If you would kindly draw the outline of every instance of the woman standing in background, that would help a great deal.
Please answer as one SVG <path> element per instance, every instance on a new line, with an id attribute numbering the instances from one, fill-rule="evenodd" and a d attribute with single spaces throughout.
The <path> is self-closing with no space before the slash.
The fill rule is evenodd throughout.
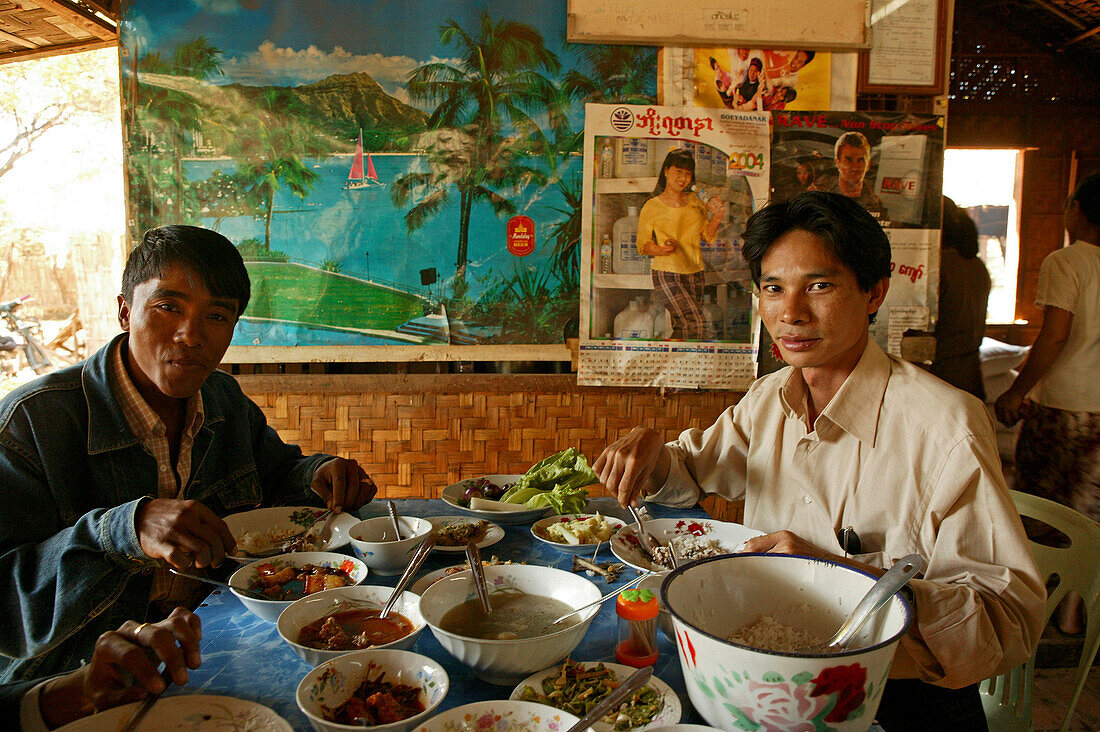
<path id="1" fill-rule="evenodd" d="M 672 319 L 670 338 L 704 340 L 706 335 L 706 318 L 702 306 L 705 275 L 700 240 L 714 241 L 725 210 L 725 201 L 714 195 L 705 204 L 691 192 L 695 182 L 695 159 L 691 152 L 676 147 L 665 156 L 652 197 L 644 205 L 640 213 L 636 244 L 641 254 L 652 257 L 651 274 L 656 297 L 665 305 Z"/>
<path id="2" fill-rule="evenodd" d="M 1088 177 L 1067 201 L 1064 224 L 1072 244 L 1049 254 L 1041 266 L 1036 303 L 1044 309 L 1040 331 L 1025 363 L 1012 386 L 996 401 L 997 419 L 1009 426 L 1024 418 L 1016 448 L 1017 488 L 1069 506 L 1100 522 L 1100 379 L 1096 378 L 1100 365 L 1100 173 Z M 1067 635 L 1084 631 L 1081 596 L 1071 592 L 1056 614 L 1056 625 Z"/>
<path id="3" fill-rule="evenodd" d="M 939 316 L 935 325 L 936 353 L 930 369 L 933 374 L 985 402 L 985 392 L 982 378 L 979 350 L 984 333 L 991 280 L 985 265 L 978 256 L 979 240 L 977 228 L 972 219 L 949 198 L 943 196 L 943 214 L 939 292 Z"/>

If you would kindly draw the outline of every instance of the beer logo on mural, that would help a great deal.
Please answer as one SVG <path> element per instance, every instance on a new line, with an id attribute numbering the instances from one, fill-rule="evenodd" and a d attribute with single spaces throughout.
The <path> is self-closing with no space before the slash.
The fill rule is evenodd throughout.
<path id="1" fill-rule="evenodd" d="M 529 216 L 517 215 L 510 219 L 507 226 L 507 248 L 510 253 L 519 257 L 531 254 L 535 247 L 535 222 Z"/>

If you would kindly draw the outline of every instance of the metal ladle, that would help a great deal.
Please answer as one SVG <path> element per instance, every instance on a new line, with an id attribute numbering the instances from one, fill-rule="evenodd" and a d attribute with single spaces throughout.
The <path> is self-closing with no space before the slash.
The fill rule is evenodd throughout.
<path id="1" fill-rule="evenodd" d="M 393 609 L 401 595 L 415 574 L 426 559 L 435 545 L 436 540 L 434 533 L 426 536 L 417 548 L 404 571 L 396 584 L 392 594 L 380 613 L 380 617 L 386 618 Z"/>
<path id="2" fill-rule="evenodd" d="M 823 643 L 798 649 L 795 653 L 829 653 L 845 649 L 868 619 L 912 578 L 926 566 L 926 560 L 918 554 L 912 554 L 904 557 L 897 562 L 872 586 L 849 616 L 832 637 Z"/>
<path id="3" fill-rule="evenodd" d="M 481 560 L 479 548 L 475 542 L 471 541 L 466 546 L 466 554 L 477 593 L 479 599 L 484 613 L 488 615 L 492 610 L 483 566 Z"/>
<path id="4" fill-rule="evenodd" d="M 391 519 L 395 532 L 397 541 L 402 540 L 402 537 L 399 524 L 398 515 L 393 501 L 387 501 L 389 515 Z"/>

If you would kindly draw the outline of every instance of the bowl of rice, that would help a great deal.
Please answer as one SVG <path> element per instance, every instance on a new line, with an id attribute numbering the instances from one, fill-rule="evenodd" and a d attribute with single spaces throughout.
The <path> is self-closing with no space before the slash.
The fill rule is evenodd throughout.
<path id="1" fill-rule="evenodd" d="M 229 515 L 223 519 L 237 543 L 236 551 L 229 557 L 241 564 L 247 564 L 257 559 L 251 554 L 264 553 L 280 545 L 288 539 L 306 530 L 318 520 L 324 521 L 324 508 L 299 506 L 263 508 Z M 353 513 L 343 512 L 335 517 L 330 525 L 331 534 L 327 541 L 320 541 L 309 535 L 288 551 L 333 551 L 347 545 L 350 540 L 349 529 L 360 521 Z M 320 529 L 322 524 L 318 523 L 316 529 Z"/>
<path id="2" fill-rule="evenodd" d="M 660 603 L 671 615 L 676 645 L 690 700 L 709 725 L 726 730 L 755 729 L 757 725 L 783 729 L 867 730 L 872 724 L 899 640 L 913 620 L 913 610 L 899 592 L 864 625 L 847 650 L 829 653 L 799 651 L 829 638 L 878 579 L 866 572 L 828 560 L 792 555 L 747 553 L 700 559 L 668 574 L 661 585 Z"/>

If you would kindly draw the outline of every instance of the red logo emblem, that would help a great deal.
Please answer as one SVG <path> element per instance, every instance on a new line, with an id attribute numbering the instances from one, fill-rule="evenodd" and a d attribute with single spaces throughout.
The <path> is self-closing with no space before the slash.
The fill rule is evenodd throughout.
<path id="1" fill-rule="evenodd" d="M 509 220 L 507 226 L 507 248 L 510 253 L 518 257 L 529 255 L 535 250 L 535 223 L 530 217 L 523 215 L 516 215 Z"/>

